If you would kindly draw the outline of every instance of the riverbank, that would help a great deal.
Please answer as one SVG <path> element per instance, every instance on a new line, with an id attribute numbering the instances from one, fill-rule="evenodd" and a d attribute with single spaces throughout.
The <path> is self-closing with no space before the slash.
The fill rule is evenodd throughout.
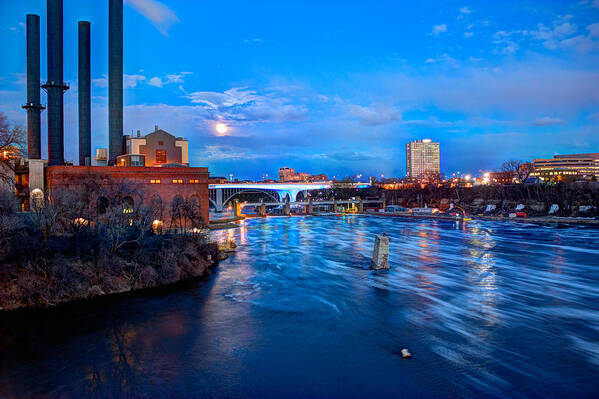
<path id="1" fill-rule="evenodd" d="M 93 299 L 163 287 L 189 280 L 206 276 L 226 255 L 218 249 L 218 245 L 193 236 L 174 236 L 165 235 L 153 237 L 145 242 L 145 246 L 115 253 L 103 252 L 95 256 L 89 253 L 74 254 L 70 251 L 55 253 L 47 251 L 40 257 L 30 257 L 26 260 L 13 259 L 11 263 L 5 263 L 0 270 L 0 314 L 9 311 L 55 307 L 62 304 L 85 301 Z M 62 241 L 69 240 L 65 236 Z"/>
<path id="2" fill-rule="evenodd" d="M 475 219 L 483 220 L 500 221 L 507 221 L 519 223 L 551 224 L 582 225 L 586 225 L 599 226 L 599 220 L 590 218 L 562 217 L 552 217 L 548 216 L 542 217 L 513 218 L 506 217 L 500 216 L 476 216 Z"/>

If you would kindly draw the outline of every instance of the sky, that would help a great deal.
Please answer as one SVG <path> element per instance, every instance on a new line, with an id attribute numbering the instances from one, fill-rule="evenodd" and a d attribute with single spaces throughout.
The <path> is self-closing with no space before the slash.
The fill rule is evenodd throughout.
<path id="1" fill-rule="evenodd" d="M 567 153 L 599 152 L 599 0 L 563 1 L 419 1 L 286 1 L 124 0 L 124 133 L 150 133 L 156 126 L 189 140 L 191 166 L 208 166 L 212 175 L 255 179 L 277 176 L 278 167 L 286 166 L 315 174 L 322 173 L 339 178 L 351 175 L 398 177 L 405 176 L 405 144 L 411 140 L 427 138 L 440 142 L 442 173 L 475 173 L 497 169 L 507 159 L 529 160 Z M 77 159 L 77 20 L 91 21 L 92 63 L 92 148 L 107 147 L 108 1 L 64 0 L 64 78 L 71 88 L 65 95 L 65 158 Z M 26 112 L 19 107 L 26 101 L 26 54 L 25 15 L 32 12 L 41 16 L 42 82 L 46 79 L 46 8 L 44 0 L 0 0 L 0 109 L 14 123 L 26 125 Z M 46 115 L 42 114 L 43 151 L 46 155 Z M 218 122 L 229 126 L 225 134 L 214 129 Z"/>

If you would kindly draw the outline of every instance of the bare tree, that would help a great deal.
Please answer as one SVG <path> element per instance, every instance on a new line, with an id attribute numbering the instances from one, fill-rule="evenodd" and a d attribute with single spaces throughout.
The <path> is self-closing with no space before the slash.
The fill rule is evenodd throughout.
<path id="1" fill-rule="evenodd" d="M 501 166 L 501 171 L 513 175 L 514 182 L 519 184 L 524 183 L 529 176 L 531 171 L 529 164 L 524 162 L 520 160 L 509 160 L 504 162 Z"/>
<path id="2" fill-rule="evenodd" d="M 110 199 L 102 211 L 97 217 L 96 225 L 105 235 L 109 244 L 110 253 L 114 253 L 127 244 L 136 244 L 140 245 L 144 237 L 150 230 L 155 216 L 155 212 L 151 206 L 146 206 L 143 201 L 144 197 L 143 193 L 134 188 L 121 184 L 114 184 L 100 191 L 101 197 Z"/>
<path id="3" fill-rule="evenodd" d="M 5 183 L 14 183 L 14 176 L 15 160 L 23 156 L 24 150 L 26 133 L 20 125 L 11 125 L 8 121 L 6 115 L 0 112 L 0 182 Z"/>

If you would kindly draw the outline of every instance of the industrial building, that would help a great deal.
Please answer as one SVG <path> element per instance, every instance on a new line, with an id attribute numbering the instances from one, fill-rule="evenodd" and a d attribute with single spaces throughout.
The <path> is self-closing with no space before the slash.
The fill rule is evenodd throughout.
<path id="1" fill-rule="evenodd" d="M 440 176 L 440 146 L 438 142 L 433 142 L 429 139 L 412 141 L 406 144 L 406 169 L 407 177 L 409 178 L 421 180 L 422 179 L 438 179 Z"/>
<path id="2" fill-rule="evenodd" d="M 144 137 L 123 136 L 123 0 L 108 0 L 109 16 L 109 69 L 108 73 L 109 131 L 108 149 L 99 149 L 95 158 L 96 166 L 92 166 L 91 135 L 91 122 L 90 22 L 78 21 L 78 58 L 79 166 L 66 165 L 64 158 L 64 118 L 63 95 L 70 88 L 63 82 L 63 0 L 47 0 L 47 81 L 40 87 L 40 31 L 39 16 L 31 14 L 26 16 L 27 46 L 27 102 L 23 107 L 27 112 L 27 131 L 28 153 L 24 175 L 16 178 L 22 183 L 21 191 L 26 194 L 22 207 L 27 207 L 32 196 L 43 196 L 46 191 L 61 187 L 76 191 L 80 182 L 93 181 L 97 186 L 120 184 L 139 189 L 145 196 L 142 201 L 149 201 L 158 195 L 166 205 L 178 197 L 197 199 L 204 222 L 209 223 L 208 169 L 204 167 L 189 167 L 188 142 L 156 127 L 154 131 Z M 41 142 L 41 113 L 46 108 L 40 102 L 40 88 L 45 89 L 48 95 L 47 113 L 48 123 L 48 160 L 42 159 Z"/>
<path id="3" fill-rule="evenodd" d="M 161 129 L 156 125 L 153 132 L 147 135 L 142 137 L 139 130 L 136 136 L 132 137 L 128 135 L 124 136 L 124 146 L 125 154 L 117 157 L 117 166 L 145 166 L 152 167 L 175 166 L 189 166 L 188 142 L 185 138 L 177 137 Z"/>

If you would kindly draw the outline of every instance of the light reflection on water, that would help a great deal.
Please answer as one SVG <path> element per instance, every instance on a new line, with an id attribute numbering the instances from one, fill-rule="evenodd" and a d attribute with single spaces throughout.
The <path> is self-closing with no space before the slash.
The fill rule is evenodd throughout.
<path id="1" fill-rule="evenodd" d="M 594 383 L 599 374 L 599 311 L 598 230 L 578 228 L 568 229 L 474 221 L 461 223 L 347 216 L 324 218 L 305 217 L 253 219 L 240 228 L 212 232 L 217 241 L 235 240 L 238 252 L 222 263 L 211 279 L 174 292 L 124 300 L 79 313 L 62 315 L 58 327 L 55 318 L 38 327 L 39 335 L 19 337 L 0 354 L 0 397 L 20 397 L 46 393 L 51 396 L 244 397 L 465 397 L 580 397 L 597 395 Z M 385 231 L 390 237 L 390 272 L 376 273 L 368 269 L 375 234 Z M 414 355 L 411 360 L 402 360 L 398 353 L 406 346 Z M 34 342 L 43 347 L 25 356 L 22 350 Z M 45 332 L 52 323 L 53 334 Z"/>

